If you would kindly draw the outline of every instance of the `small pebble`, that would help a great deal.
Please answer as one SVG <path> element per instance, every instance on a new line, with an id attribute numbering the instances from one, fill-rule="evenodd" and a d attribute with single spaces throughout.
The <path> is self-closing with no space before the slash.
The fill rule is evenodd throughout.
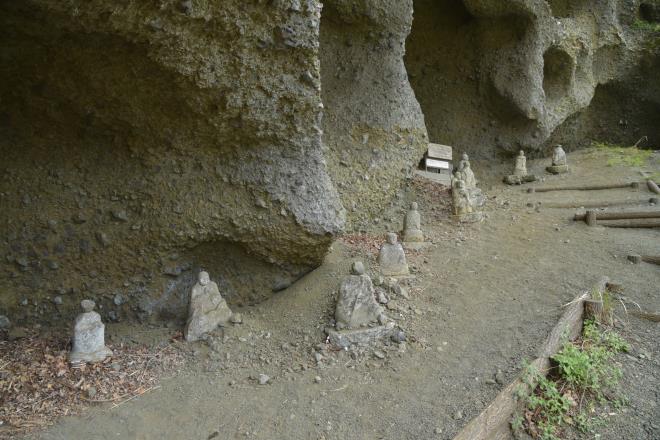
<path id="1" fill-rule="evenodd" d="M 269 376 L 264 374 L 260 374 L 258 380 L 260 385 L 266 385 L 270 382 L 270 378 Z"/>

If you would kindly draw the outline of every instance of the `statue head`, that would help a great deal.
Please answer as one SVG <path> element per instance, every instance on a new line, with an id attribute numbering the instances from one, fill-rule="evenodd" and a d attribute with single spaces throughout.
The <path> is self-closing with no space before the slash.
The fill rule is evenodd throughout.
<path id="1" fill-rule="evenodd" d="M 555 146 L 555 152 L 559 152 L 564 150 L 563 149 L 562 145 L 559 144 Z"/>
<path id="2" fill-rule="evenodd" d="M 365 273 L 365 269 L 363 264 L 361 261 L 357 261 L 352 264 L 351 271 L 352 275 L 362 275 Z"/>
<path id="3" fill-rule="evenodd" d="M 520 150 L 519 152 L 519 156 L 524 157 L 524 155 L 525 155 L 523 150 Z"/>
<path id="4" fill-rule="evenodd" d="M 469 161 L 469 157 L 467 153 L 464 152 L 462 155 L 462 160 L 465 161 Z"/>
<path id="5" fill-rule="evenodd" d="M 198 275 L 198 283 L 203 286 L 207 285 L 210 281 L 210 277 L 207 271 L 200 271 Z"/>
<path id="6" fill-rule="evenodd" d="M 84 312 L 87 313 L 93 311 L 95 307 L 95 302 L 91 300 L 87 299 L 86 299 L 81 302 L 81 306 Z"/>
<path id="7" fill-rule="evenodd" d="M 387 236 L 387 242 L 390 244 L 396 244 L 398 239 L 396 234 L 394 233 L 388 233 Z"/>
<path id="8" fill-rule="evenodd" d="M 418 210 L 418 206 L 417 202 L 412 202 L 411 206 L 411 210 L 415 211 Z"/>

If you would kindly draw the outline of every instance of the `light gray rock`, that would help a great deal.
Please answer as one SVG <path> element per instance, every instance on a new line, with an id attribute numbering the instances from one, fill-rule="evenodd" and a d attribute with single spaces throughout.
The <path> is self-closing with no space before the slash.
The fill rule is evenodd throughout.
<path id="1" fill-rule="evenodd" d="M 192 342 L 202 339 L 202 336 L 212 331 L 218 327 L 226 325 L 232 317 L 232 313 L 224 299 L 220 293 L 217 284 L 211 281 L 207 272 L 201 271 L 198 276 L 198 282 L 193 287 L 191 292 L 189 310 L 189 317 L 184 332 L 185 341 Z"/>
<path id="2" fill-rule="evenodd" d="M 378 260 L 381 273 L 385 276 L 402 276 L 409 275 L 409 268 L 406 259 L 405 253 L 402 246 L 397 240 L 397 235 L 393 233 L 387 233 L 387 242 L 383 244 L 380 250 Z"/>
<path id="3" fill-rule="evenodd" d="M 267 375 L 265 374 L 260 374 L 258 380 L 259 384 L 262 385 L 266 385 L 270 382 L 271 378 Z"/>
<path id="4" fill-rule="evenodd" d="M 101 362 L 112 355 L 112 351 L 105 346 L 104 335 L 105 325 L 102 323 L 100 315 L 94 311 L 95 303 L 90 300 L 82 300 L 81 305 L 83 312 L 75 320 L 72 351 L 69 355 L 69 360 L 72 364 L 81 362 L 92 363 Z"/>
<path id="5" fill-rule="evenodd" d="M 370 277 L 364 273 L 364 265 L 360 262 L 354 262 L 352 269 L 352 274 L 343 280 L 341 284 L 335 314 L 336 326 L 338 330 L 347 329 L 354 329 L 362 327 L 377 321 L 379 316 L 384 312 L 375 299 L 375 292 Z"/>

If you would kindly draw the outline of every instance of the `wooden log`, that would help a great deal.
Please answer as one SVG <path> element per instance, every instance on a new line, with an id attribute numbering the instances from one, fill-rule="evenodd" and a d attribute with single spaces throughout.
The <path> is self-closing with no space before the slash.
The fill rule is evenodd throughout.
<path id="1" fill-rule="evenodd" d="M 640 219 L 618 220 L 607 220 L 599 221 L 598 225 L 607 227 L 618 228 L 660 228 L 660 218 L 654 218 L 650 219 Z"/>
<path id="2" fill-rule="evenodd" d="M 522 389 L 526 393 L 530 393 L 537 384 L 533 383 L 529 385 L 525 384 L 521 377 L 514 381 L 498 394 L 492 403 L 464 427 L 454 440 L 503 440 L 511 438 L 510 421 L 519 404 L 516 398 L 517 393 Z M 581 334 L 584 311 L 584 301 L 588 299 L 589 294 L 583 294 L 565 306 L 564 313 L 542 346 L 538 357 L 529 365 L 545 375 L 551 366 L 550 358 L 560 350 L 566 340 L 574 340 Z M 609 282 L 608 278 L 602 277 L 590 293 L 597 292 L 603 292 Z"/>
<path id="3" fill-rule="evenodd" d="M 597 220 L 608 220 L 631 219 L 639 219 L 660 218 L 660 210 L 653 211 L 640 211 L 618 212 L 606 212 L 588 211 L 584 214 L 575 214 L 574 219 L 576 221 L 587 220 L 588 213 L 593 212 Z"/>
<path id="4" fill-rule="evenodd" d="M 585 218 L 585 222 L 586 222 L 588 226 L 596 226 L 597 224 L 597 216 L 595 211 L 586 211 Z"/>
<path id="5" fill-rule="evenodd" d="M 641 257 L 642 261 L 652 264 L 660 265 L 660 256 L 652 256 L 644 255 L 642 256 Z"/>
<path id="6" fill-rule="evenodd" d="M 647 186 L 650 191 L 656 194 L 659 194 L 660 196 L 660 188 L 653 180 L 649 179 L 648 181 L 647 179 Z"/>
<path id="7" fill-rule="evenodd" d="M 609 207 L 623 205 L 643 205 L 647 203 L 652 204 L 657 204 L 658 198 L 652 198 L 648 200 L 627 200 L 609 201 L 597 202 L 599 201 L 591 202 L 586 201 L 580 202 L 547 202 L 549 203 L 541 202 L 537 202 L 544 208 L 592 208 L 596 209 L 600 208 L 604 209 Z"/>
<path id="8" fill-rule="evenodd" d="M 603 190 L 611 189 L 628 188 L 639 188 L 639 182 L 633 182 L 631 183 L 608 184 L 592 185 L 576 185 L 572 186 L 552 187 L 529 188 L 527 192 L 540 192 L 563 191 L 580 191 Z"/>

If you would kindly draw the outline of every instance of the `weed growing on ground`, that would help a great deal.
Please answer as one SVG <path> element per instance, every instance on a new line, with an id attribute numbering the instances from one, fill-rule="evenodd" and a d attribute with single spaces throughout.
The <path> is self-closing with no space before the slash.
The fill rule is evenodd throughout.
<path id="1" fill-rule="evenodd" d="M 656 23 L 650 22 L 644 20 L 638 19 L 633 24 L 633 28 L 644 31 L 651 32 L 660 32 L 660 23 Z"/>
<path id="2" fill-rule="evenodd" d="M 600 142 L 593 142 L 592 147 L 606 152 L 608 159 L 607 166 L 614 166 L 623 165 L 633 167 L 640 167 L 644 166 L 653 154 L 651 150 L 642 150 L 635 146 L 627 147 Z"/>
<path id="3" fill-rule="evenodd" d="M 593 416 L 597 404 L 610 403 L 613 407 L 620 408 L 626 401 L 616 396 L 616 387 L 622 376 L 622 371 L 613 360 L 615 353 L 630 350 L 628 343 L 616 333 L 600 326 L 592 321 L 587 321 L 580 340 L 565 343 L 562 349 L 552 359 L 554 366 L 547 377 L 531 366 L 526 367 L 523 382 L 528 385 L 536 385 L 531 394 L 522 396 L 525 408 L 523 414 L 518 414 L 513 418 L 511 425 L 514 431 L 524 429 L 535 439 L 548 440 L 559 440 L 565 428 L 571 426 L 584 433 L 591 432 L 603 421 Z"/>

